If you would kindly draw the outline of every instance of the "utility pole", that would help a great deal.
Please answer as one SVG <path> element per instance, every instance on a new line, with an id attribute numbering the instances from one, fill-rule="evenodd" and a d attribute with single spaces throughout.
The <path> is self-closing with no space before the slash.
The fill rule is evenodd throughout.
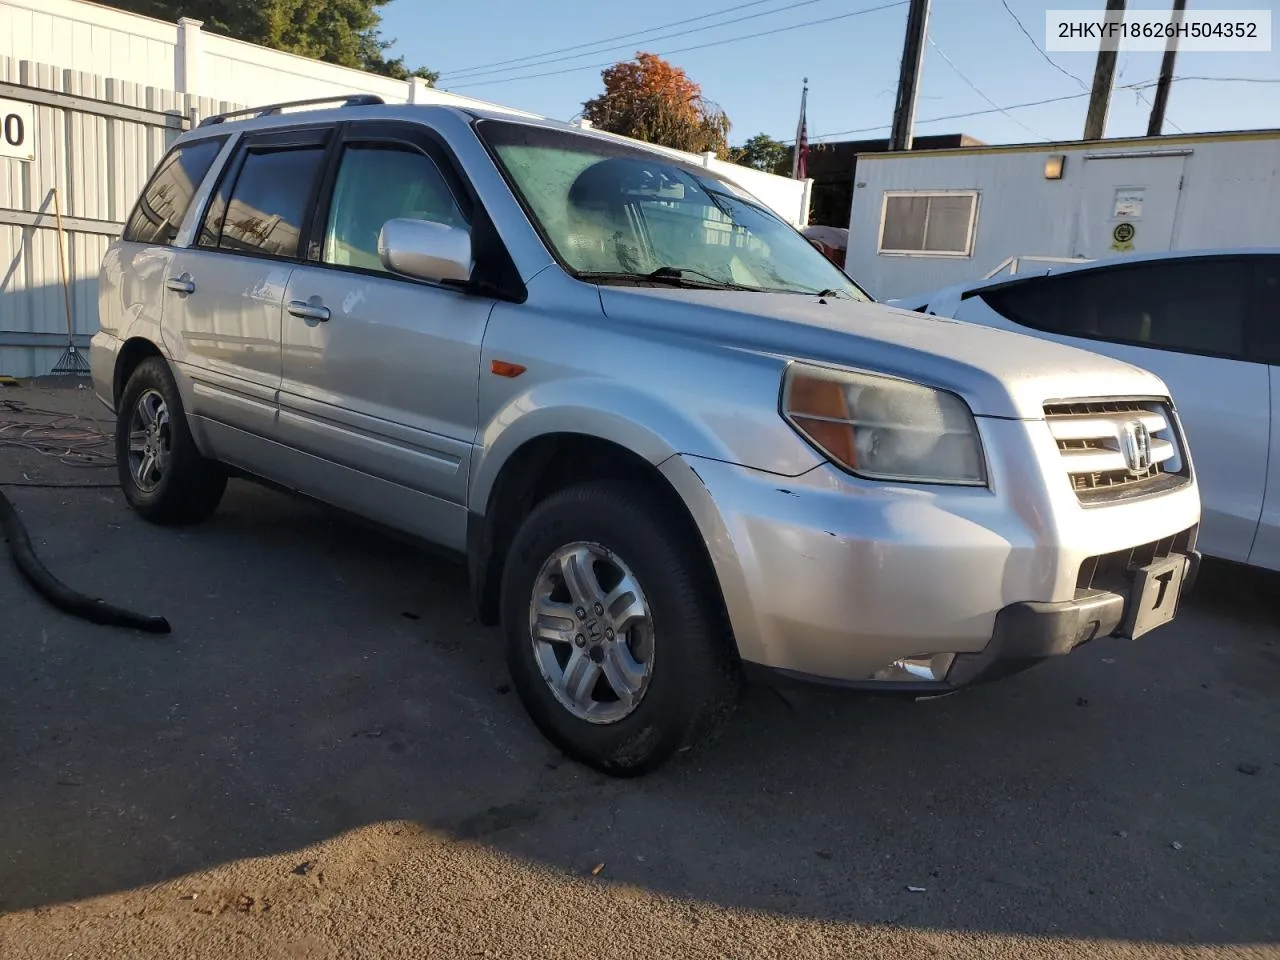
<path id="1" fill-rule="evenodd" d="M 1182 23 L 1186 0 L 1173 0 L 1171 19 L 1174 29 L 1170 32 L 1163 57 L 1159 79 L 1151 112 L 1147 136 L 1161 136 L 1166 109 L 1173 73 L 1178 41 L 1177 27 Z"/>
<path id="2" fill-rule="evenodd" d="M 909 150 L 912 144 L 914 119 L 918 87 L 922 71 L 923 57 L 931 0 L 910 0 L 895 110 L 889 144 L 889 151 Z"/>
<path id="3" fill-rule="evenodd" d="M 1099 49 L 1083 136 L 1083 140 L 1099 140 L 1103 138 L 1106 121 L 1113 84 L 1117 52 L 1116 48 L 1107 49 L 1106 38 L 1104 37 Z M 1108 23 L 1124 21 L 1125 0 L 1107 0 L 1105 21 Z"/>

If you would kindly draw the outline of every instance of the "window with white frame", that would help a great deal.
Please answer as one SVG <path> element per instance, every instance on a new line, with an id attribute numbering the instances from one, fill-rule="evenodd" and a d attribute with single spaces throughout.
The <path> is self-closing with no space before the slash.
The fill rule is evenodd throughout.
<path id="1" fill-rule="evenodd" d="M 885 192 L 882 210 L 878 253 L 884 254 L 912 254 L 942 256 L 970 256 L 976 218 L 977 191 L 936 191 L 932 192 Z"/>

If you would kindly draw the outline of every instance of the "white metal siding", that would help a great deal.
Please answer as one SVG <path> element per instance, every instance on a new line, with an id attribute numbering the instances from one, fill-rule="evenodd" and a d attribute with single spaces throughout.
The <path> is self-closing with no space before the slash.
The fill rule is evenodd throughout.
<path id="1" fill-rule="evenodd" d="M 104 222 L 100 230 L 119 229 L 154 167 L 180 131 L 173 128 L 39 104 L 35 105 L 35 162 L 0 158 L 0 206 L 2 210 L 46 215 L 37 227 L 0 224 L 0 341 L 7 334 L 46 334 L 66 341 L 66 303 L 59 259 L 53 192 L 56 188 L 63 218 Z M 192 106 L 207 114 L 234 106 L 68 70 L 0 57 L 0 81 L 158 111 L 173 111 L 182 116 Z M 65 229 L 64 240 L 74 333 L 84 338 L 97 330 L 97 275 L 112 234 L 80 229 L 72 223 Z M 64 347 L 0 346 L 0 373 L 21 376 L 43 374 L 50 370 Z"/>

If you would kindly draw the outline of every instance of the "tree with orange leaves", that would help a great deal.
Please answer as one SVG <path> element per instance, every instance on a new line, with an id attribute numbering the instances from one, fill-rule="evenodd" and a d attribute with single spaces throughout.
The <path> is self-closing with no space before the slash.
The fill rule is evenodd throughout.
<path id="1" fill-rule="evenodd" d="M 620 62 L 602 72 L 604 92 L 583 104 L 583 116 L 597 128 L 659 145 L 695 153 L 711 151 L 722 157 L 726 155 L 730 123 L 724 112 L 703 97 L 701 87 L 689 78 L 684 71 L 654 54 L 639 52 L 633 61 Z"/>

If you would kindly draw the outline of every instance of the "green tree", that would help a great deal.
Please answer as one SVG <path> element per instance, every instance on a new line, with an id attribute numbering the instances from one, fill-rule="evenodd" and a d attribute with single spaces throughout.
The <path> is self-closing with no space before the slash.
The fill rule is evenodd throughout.
<path id="1" fill-rule="evenodd" d="M 393 43 L 382 39 L 378 28 L 382 20 L 378 10 L 391 0 L 103 0 L 110 6 L 170 22 L 184 16 L 203 21 L 203 28 L 209 32 L 336 64 L 401 79 L 417 76 L 434 84 L 439 74 L 422 67 L 410 70 L 401 56 L 390 60 L 385 53 Z"/>
<path id="2" fill-rule="evenodd" d="M 784 175 L 790 175 L 791 151 L 789 147 L 764 133 L 759 133 L 746 140 L 741 146 L 730 148 L 728 158 L 731 162 L 750 167 L 766 172 Z"/>
<path id="3" fill-rule="evenodd" d="M 727 137 L 731 125 L 724 112 L 703 97 L 700 86 L 688 78 L 684 71 L 653 54 L 641 52 L 631 61 L 621 62 L 601 72 L 605 92 L 583 104 L 583 116 L 600 129 L 675 149 L 697 153 L 712 151 L 723 158 L 727 153 Z"/>

